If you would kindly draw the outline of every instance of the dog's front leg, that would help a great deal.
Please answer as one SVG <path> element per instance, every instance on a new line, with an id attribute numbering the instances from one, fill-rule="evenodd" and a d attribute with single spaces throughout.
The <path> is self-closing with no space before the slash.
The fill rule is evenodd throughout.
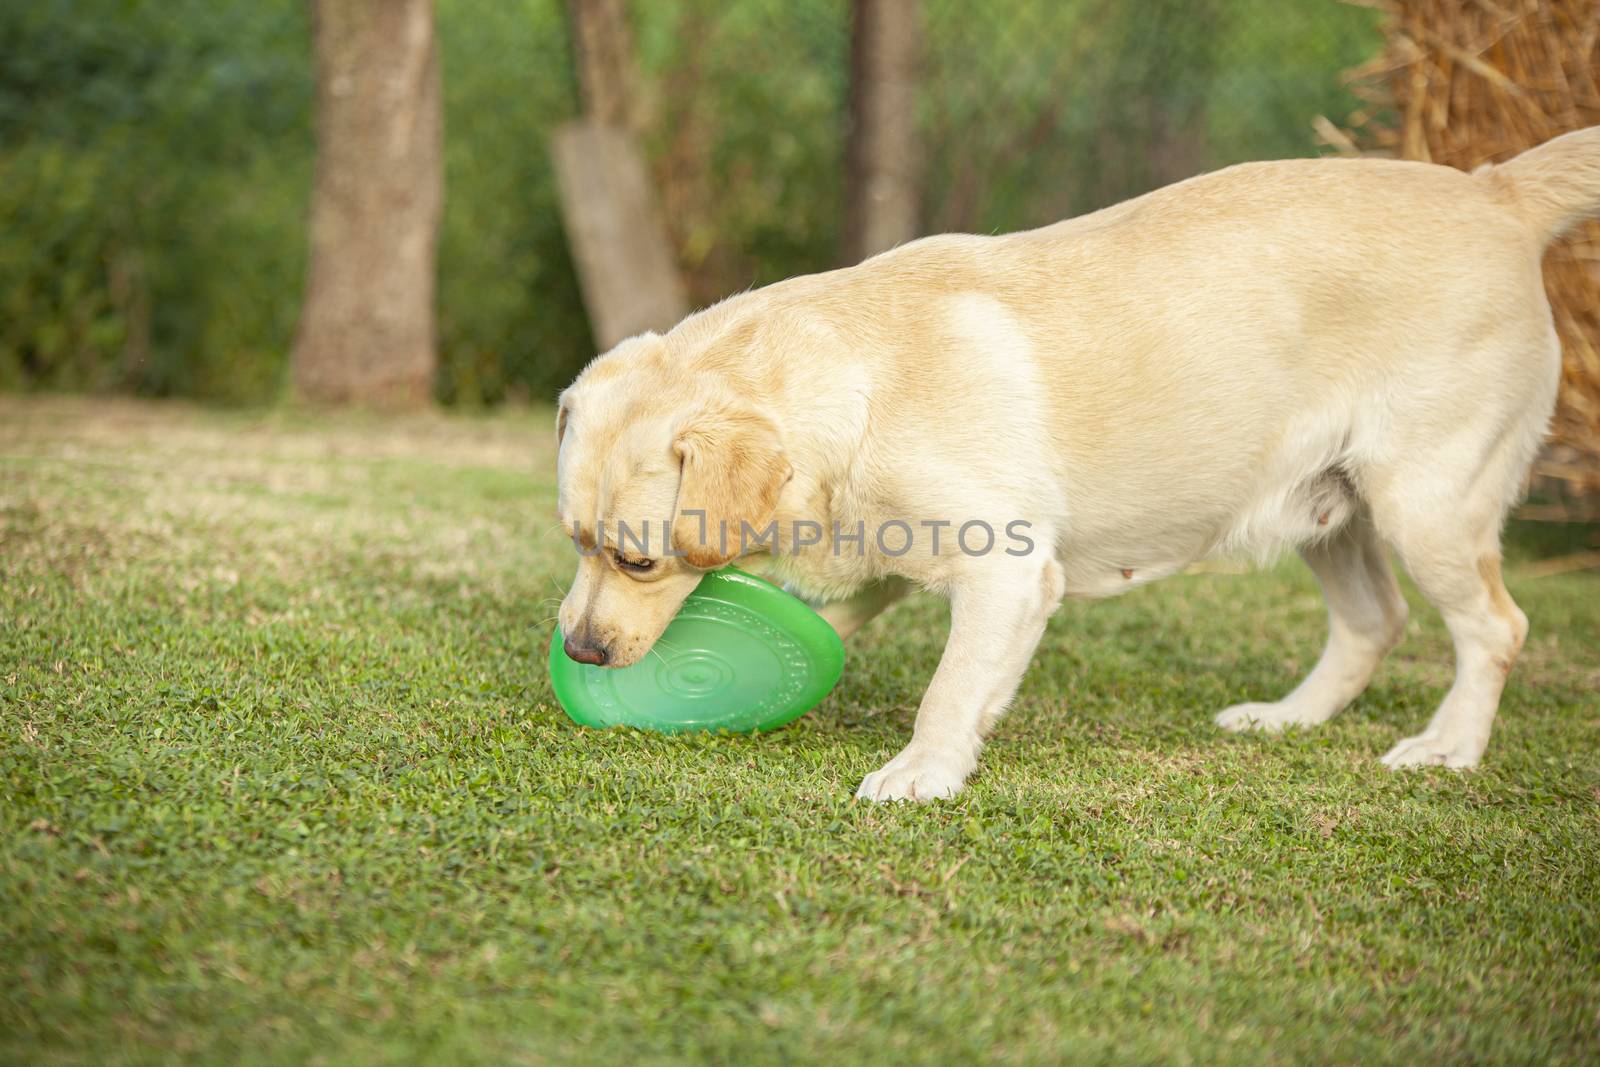
<path id="1" fill-rule="evenodd" d="M 817 609 L 820 615 L 829 622 L 842 639 L 847 639 L 861 627 L 904 597 L 912 588 L 909 582 L 897 576 L 890 576 L 868 586 L 847 599 L 829 603 Z"/>
<path id="2" fill-rule="evenodd" d="M 875 801 L 926 800 L 954 796 L 974 768 L 984 734 L 999 719 L 1015 692 L 1051 614 L 1064 594 L 1062 568 L 1053 560 L 1009 559 L 978 568 L 956 585 L 951 594 L 951 627 L 944 653 L 919 708 L 911 742 L 885 766 L 865 777 L 856 795 Z"/>

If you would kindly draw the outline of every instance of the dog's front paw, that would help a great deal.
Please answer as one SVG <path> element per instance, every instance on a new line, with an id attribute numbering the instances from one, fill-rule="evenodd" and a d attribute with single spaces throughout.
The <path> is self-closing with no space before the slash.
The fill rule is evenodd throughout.
<path id="1" fill-rule="evenodd" d="M 920 748 L 913 744 L 909 746 L 883 767 L 866 776 L 857 792 L 856 797 L 874 801 L 925 801 L 952 797 L 959 793 L 972 767 L 972 760 L 962 761 L 932 750 Z"/>
<path id="2" fill-rule="evenodd" d="M 1427 732 L 1401 741 L 1382 757 L 1383 764 L 1391 769 L 1398 769 L 1423 766 L 1441 766 L 1458 769 L 1470 769 L 1477 766 L 1486 745 L 1472 738 L 1457 738 Z"/>

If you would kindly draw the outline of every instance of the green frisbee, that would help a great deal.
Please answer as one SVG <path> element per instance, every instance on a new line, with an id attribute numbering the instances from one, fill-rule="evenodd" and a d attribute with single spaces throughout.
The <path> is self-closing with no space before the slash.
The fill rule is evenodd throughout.
<path id="1" fill-rule="evenodd" d="M 701 731 L 751 732 L 773 729 L 788 723 L 816 705 L 833 689 L 841 674 L 845 655 L 841 640 L 830 625 L 802 601 L 765 580 L 731 567 L 706 574 L 648 655 L 638 663 L 625 668 L 605 668 L 576 663 L 565 654 L 559 627 L 550 643 L 549 668 L 554 693 L 567 714 L 578 724 L 599 728 L 626 726 L 666 733 Z"/>

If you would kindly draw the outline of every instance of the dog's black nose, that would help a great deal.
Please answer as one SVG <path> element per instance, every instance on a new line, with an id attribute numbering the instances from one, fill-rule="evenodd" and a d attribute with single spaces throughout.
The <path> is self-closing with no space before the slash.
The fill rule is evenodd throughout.
<path id="1" fill-rule="evenodd" d="M 584 664 L 598 666 L 603 666 L 608 662 L 609 656 L 608 651 L 603 646 L 592 646 L 576 644 L 571 637 L 565 637 L 563 646 L 565 654 L 573 661 Z"/>

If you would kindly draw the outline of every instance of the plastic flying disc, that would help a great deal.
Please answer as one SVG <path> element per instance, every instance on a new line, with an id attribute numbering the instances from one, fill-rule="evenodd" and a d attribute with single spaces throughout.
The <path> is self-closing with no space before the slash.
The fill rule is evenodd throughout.
<path id="1" fill-rule="evenodd" d="M 624 725 L 666 733 L 717 731 L 744 732 L 773 729 L 792 721 L 821 701 L 837 683 L 845 660 L 842 642 L 832 627 L 805 603 L 768 582 L 732 567 L 706 574 L 645 658 L 628 668 L 605 668 L 576 663 L 565 654 L 559 627 L 550 643 L 549 668 L 554 693 L 567 714 L 580 725 L 601 728 Z"/>

